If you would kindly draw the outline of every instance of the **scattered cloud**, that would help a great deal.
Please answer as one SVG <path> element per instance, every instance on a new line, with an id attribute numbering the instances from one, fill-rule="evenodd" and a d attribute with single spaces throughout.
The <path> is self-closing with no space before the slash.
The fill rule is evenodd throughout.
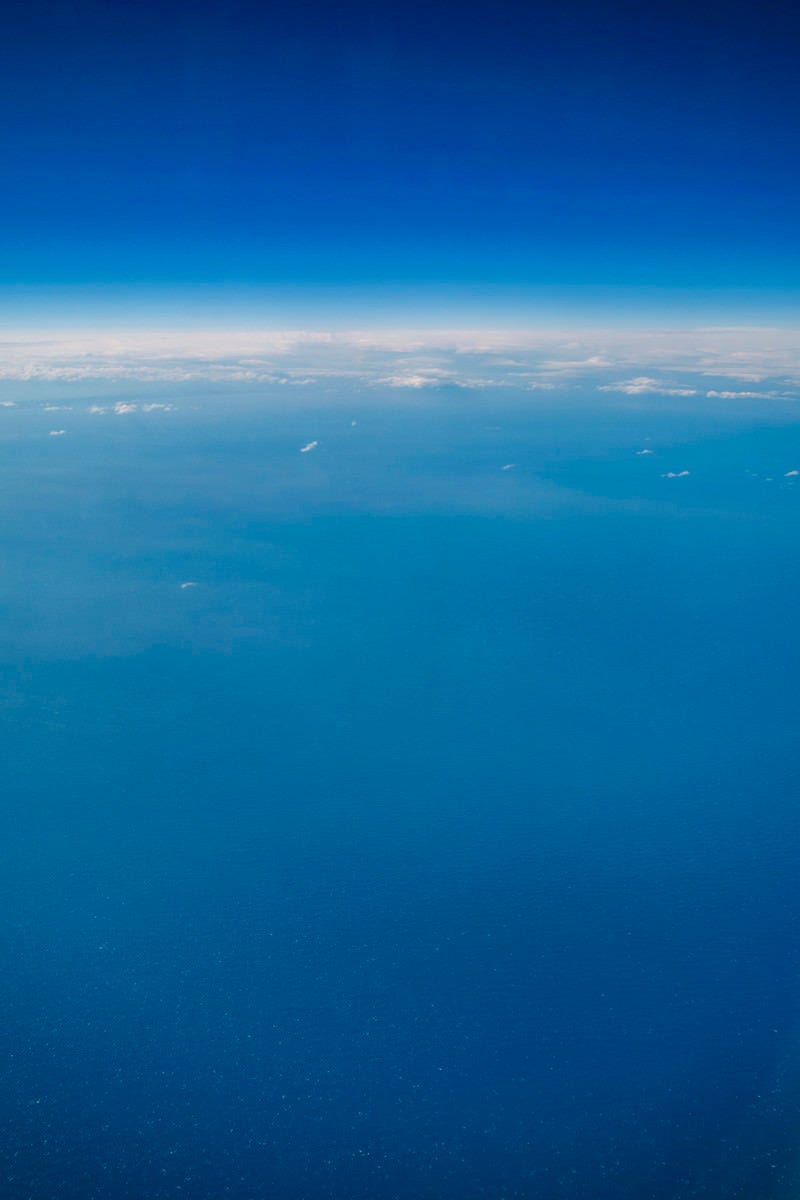
<path id="1" fill-rule="evenodd" d="M 660 477 L 667 479 L 672 479 L 686 477 L 690 475 L 690 473 L 687 469 L 679 472 L 671 472 L 663 473 Z"/>
<path id="2" fill-rule="evenodd" d="M 66 434 L 66 429 L 58 429 L 49 431 L 49 436 L 54 437 L 62 436 Z"/>
<path id="3" fill-rule="evenodd" d="M 501 469 L 503 471 L 507 471 L 511 470 L 515 468 L 517 464 L 515 463 L 509 463 L 502 466 Z"/>
<path id="4" fill-rule="evenodd" d="M 701 373 L 706 376 L 735 379 L 747 383 L 759 383 L 764 381 L 768 376 L 762 371 L 753 372 L 727 367 L 722 364 L 712 370 L 706 370 Z"/>
<path id="5" fill-rule="evenodd" d="M 180 589 L 182 590 L 197 587 L 198 585 L 197 581 L 184 581 L 179 584 Z"/>
<path id="6" fill-rule="evenodd" d="M 635 452 L 637 456 L 642 456 L 651 455 L 655 454 L 653 450 L 648 448 L 644 448 Z"/>
<path id="7" fill-rule="evenodd" d="M 784 477 L 787 478 L 800 476 L 800 470 L 794 469 L 785 473 Z"/>
<path id="8" fill-rule="evenodd" d="M 129 403 L 120 401 L 114 404 L 114 413 L 118 415 L 133 413 L 137 411 L 138 406 L 133 403 Z"/>
<path id="9" fill-rule="evenodd" d="M 618 364 L 602 355 L 596 354 L 583 359 L 568 359 L 564 360 L 554 359 L 545 359 L 539 364 L 542 371 L 558 373 L 573 373 L 613 367 Z"/>
<path id="10" fill-rule="evenodd" d="M 639 376 L 629 380 L 599 386 L 598 390 L 606 392 L 613 391 L 621 392 L 630 395 L 653 394 L 685 397 L 697 395 L 696 389 L 681 387 L 675 388 L 647 376 Z"/>
<path id="11" fill-rule="evenodd" d="M 458 382 L 451 373 L 439 368 L 423 368 L 415 373 L 390 375 L 375 382 L 393 387 L 405 387 L 417 389 L 432 386 L 437 386 L 447 382 Z"/>
<path id="12" fill-rule="evenodd" d="M 318 446 L 319 442 L 315 440 L 310 442 L 304 446 L 300 448 L 300 453 L 307 453 L 312 450 Z"/>
<path id="13" fill-rule="evenodd" d="M 779 394 L 774 391 L 766 392 L 740 390 L 742 391 L 724 391 L 710 390 L 706 392 L 706 396 L 710 398 L 729 399 L 770 399 L 774 398 Z"/>

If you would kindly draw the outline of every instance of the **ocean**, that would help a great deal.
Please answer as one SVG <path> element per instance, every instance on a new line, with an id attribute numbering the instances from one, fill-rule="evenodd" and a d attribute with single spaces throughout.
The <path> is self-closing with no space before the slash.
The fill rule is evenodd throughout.
<path id="1" fill-rule="evenodd" d="M 800 426 L 790 406 L 569 397 L 437 388 L 410 395 L 338 383 L 313 401 L 305 389 L 157 386 L 124 395 L 62 384 L 18 384 L 0 418 L 0 628 L 2 720 L 0 1193 L 8 1200 L 479 1200 L 732 1200 L 788 1200 L 800 1191 L 800 947 L 798 936 L 798 557 Z"/>

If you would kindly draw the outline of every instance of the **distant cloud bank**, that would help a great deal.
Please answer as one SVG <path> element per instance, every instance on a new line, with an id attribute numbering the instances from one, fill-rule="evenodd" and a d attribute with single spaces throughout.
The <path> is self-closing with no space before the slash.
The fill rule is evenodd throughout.
<path id="1" fill-rule="evenodd" d="M 800 396 L 800 330 L 759 328 L 700 328 L 693 330 L 581 331 L 383 331 L 336 333 L 320 331 L 131 331 L 114 335 L 90 330 L 65 332 L 27 330 L 6 336 L 0 346 L 0 381 L 81 383 L 85 381 L 183 384 L 196 382 L 310 387 L 348 381 L 370 387 L 414 391 L 446 388 L 540 390 L 587 389 L 624 397 L 656 400 L 778 400 Z M 91 410 L 121 415 L 169 406 L 120 402 Z"/>

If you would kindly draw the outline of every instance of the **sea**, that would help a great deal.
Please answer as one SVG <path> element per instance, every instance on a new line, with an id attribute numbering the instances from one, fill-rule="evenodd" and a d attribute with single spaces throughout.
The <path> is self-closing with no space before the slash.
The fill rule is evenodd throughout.
<path id="1" fill-rule="evenodd" d="M 342 380 L 321 389 L 193 384 L 14 383 L 0 412 L 0 1195 L 5 1200 L 786 1200 L 800 1196 L 800 552 L 800 409 L 792 403 L 534 393 L 503 389 L 361 387 Z"/>

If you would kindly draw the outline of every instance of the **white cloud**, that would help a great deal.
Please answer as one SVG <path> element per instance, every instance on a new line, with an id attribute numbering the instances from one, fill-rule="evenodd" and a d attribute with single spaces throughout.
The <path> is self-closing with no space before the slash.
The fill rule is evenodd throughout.
<path id="1" fill-rule="evenodd" d="M 180 589 L 182 590 L 197 587 L 198 583 L 195 581 L 184 581 L 179 584 Z"/>
<path id="2" fill-rule="evenodd" d="M 545 359 L 540 363 L 540 367 L 544 372 L 565 373 L 570 373 L 603 368 L 609 368 L 619 364 L 603 356 L 595 354 L 585 359 L 569 359 L 565 360 L 553 359 Z"/>
<path id="3" fill-rule="evenodd" d="M 712 388 L 701 393 L 711 399 L 766 399 L 800 389 L 800 339 L 795 329 L 740 328 L 656 329 L 545 329 L 532 327 L 502 330 L 357 330 L 336 332 L 313 330 L 130 330 L 115 334 L 96 330 L 10 330 L 4 338 L 0 380 L 50 381 L 71 385 L 93 380 L 112 386 L 119 382 L 150 384 L 204 381 L 242 386 L 300 386 L 327 381 L 417 390 L 439 386 L 533 390 L 567 386 L 572 380 L 624 395 L 691 397 L 699 393 L 692 383 L 698 376 Z M 714 380 L 750 383 L 768 381 L 763 390 L 736 393 Z M 156 411 L 139 401 L 114 412 Z"/>
<path id="4" fill-rule="evenodd" d="M 503 471 L 508 471 L 515 468 L 517 464 L 513 463 L 509 463 L 502 466 L 501 469 Z"/>
<path id="5" fill-rule="evenodd" d="M 686 477 L 690 475 L 690 473 L 687 469 L 676 473 L 674 472 L 668 472 L 661 475 L 662 478 L 671 479 Z"/>
<path id="6" fill-rule="evenodd" d="M 598 390 L 606 392 L 613 391 L 621 392 L 630 395 L 653 394 L 688 397 L 696 395 L 696 389 L 690 388 L 678 388 L 670 387 L 663 383 L 647 376 L 639 376 L 630 380 L 599 386 Z"/>
<path id="7" fill-rule="evenodd" d="M 768 376 L 763 371 L 753 372 L 725 366 L 721 365 L 712 370 L 705 370 L 701 373 L 705 376 L 735 379 L 747 383 L 759 383 L 764 381 Z"/>
<path id="8" fill-rule="evenodd" d="M 441 370 L 428 370 L 406 375 L 402 374 L 392 375 L 377 380 L 378 383 L 394 387 L 420 388 L 440 385 L 444 382 L 452 382 L 452 376 Z"/>
<path id="9" fill-rule="evenodd" d="M 635 452 L 637 456 L 641 456 L 652 455 L 654 454 L 654 450 L 647 448 Z"/>
<path id="10" fill-rule="evenodd" d="M 784 477 L 787 478 L 792 477 L 796 477 L 800 475 L 800 470 L 794 469 L 785 473 Z"/>
<path id="11" fill-rule="evenodd" d="M 710 390 L 706 392 L 706 396 L 710 398 L 731 399 L 749 398 L 756 399 L 770 399 L 775 398 L 777 392 L 739 391 L 724 391 Z"/>
<path id="12" fill-rule="evenodd" d="M 15 407 L 15 402 L 11 401 L 0 401 L 0 407 L 10 408 L 11 407 Z"/>
<path id="13" fill-rule="evenodd" d="M 53 430 L 49 431 L 49 436 L 54 437 L 62 436 L 66 434 L 66 430 L 62 429 Z"/>
<path id="14" fill-rule="evenodd" d="M 304 446 L 300 448 L 300 453 L 306 453 L 312 450 L 318 446 L 319 442 L 315 440 L 310 442 Z"/>
<path id="15" fill-rule="evenodd" d="M 133 413 L 137 411 L 137 405 L 132 403 L 128 403 L 120 401 L 114 404 L 114 411 L 117 415 Z"/>

